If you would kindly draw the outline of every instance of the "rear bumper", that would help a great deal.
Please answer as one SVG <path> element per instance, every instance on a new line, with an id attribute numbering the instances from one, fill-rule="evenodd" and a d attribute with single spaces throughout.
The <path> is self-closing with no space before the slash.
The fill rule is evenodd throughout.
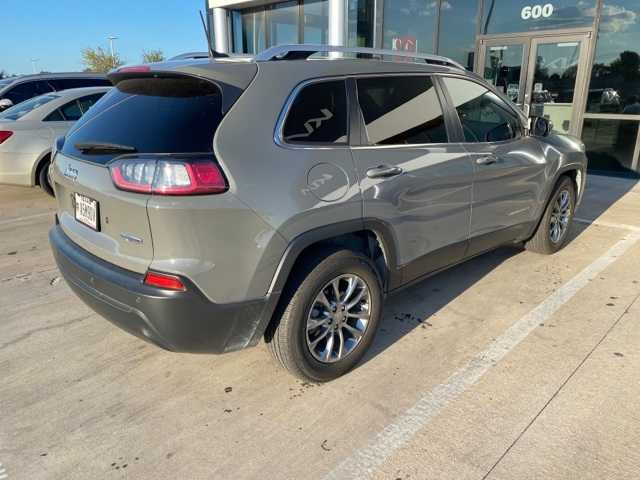
<path id="1" fill-rule="evenodd" d="M 277 303 L 277 296 L 272 296 L 257 300 L 230 304 L 218 304 L 210 302 L 189 279 L 182 279 L 187 287 L 185 292 L 168 291 L 148 286 L 143 283 L 143 275 L 126 270 L 102 260 L 79 247 L 66 236 L 60 226 L 56 225 L 50 230 L 49 239 L 58 267 L 69 286 L 91 309 L 125 331 L 170 351 L 196 353 L 222 353 L 237 350 L 257 344 L 262 336 Z"/>

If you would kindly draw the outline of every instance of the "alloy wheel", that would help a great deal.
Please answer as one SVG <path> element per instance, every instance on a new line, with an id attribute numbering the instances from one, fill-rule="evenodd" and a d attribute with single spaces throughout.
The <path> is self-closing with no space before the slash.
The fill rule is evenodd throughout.
<path id="1" fill-rule="evenodd" d="M 549 229 L 550 240 L 555 244 L 560 243 L 564 238 L 568 229 L 569 223 L 571 216 L 571 195 L 569 191 L 565 189 L 560 192 L 556 198 L 551 215 Z"/>
<path id="2" fill-rule="evenodd" d="M 340 361 L 353 352 L 364 336 L 371 317 L 371 292 L 365 281 L 356 275 L 349 274 L 339 276 L 327 283 L 318 293 L 311 307 L 306 326 L 306 339 L 309 350 L 315 359 L 323 363 L 334 363 Z"/>

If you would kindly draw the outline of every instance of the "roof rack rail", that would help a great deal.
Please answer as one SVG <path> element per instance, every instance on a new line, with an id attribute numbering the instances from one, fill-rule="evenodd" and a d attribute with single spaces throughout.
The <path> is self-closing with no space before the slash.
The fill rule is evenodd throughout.
<path id="1" fill-rule="evenodd" d="M 278 60 L 295 60 L 306 59 L 315 54 L 335 52 L 340 53 L 363 54 L 375 56 L 388 56 L 418 60 L 424 61 L 426 63 L 447 66 L 464 70 L 465 68 L 460 64 L 446 57 L 435 55 L 383 49 L 366 48 L 360 47 L 354 48 L 337 46 L 313 44 L 294 44 L 292 45 L 281 45 L 272 47 L 261 52 L 255 57 L 255 61 L 264 62 Z"/>

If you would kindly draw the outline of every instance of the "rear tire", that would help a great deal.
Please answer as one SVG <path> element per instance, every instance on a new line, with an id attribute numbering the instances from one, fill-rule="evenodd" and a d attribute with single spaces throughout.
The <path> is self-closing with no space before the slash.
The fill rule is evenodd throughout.
<path id="1" fill-rule="evenodd" d="M 39 168 L 38 173 L 38 181 L 40 186 L 44 192 L 53 197 L 55 196 L 49 177 L 48 173 L 50 164 L 50 160 L 46 159 Z"/>
<path id="2" fill-rule="evenodd" d="M 276 315 L 275 324 L 267 334 L 267 342 L 274 357 L 292 374 L 302 379 L 314 382 L 326 382 L 344 375 L 357 365 L 372 343 L 381 317 L 383 300 L 381 284 L 373 263 L 365 255 L 347 250 L 328 249 L 315 252 L 294 271 L 281 305 L 281 313 Z"/>
<path id="3" fill-rule="evenodd" d="M 565 246 L 568 239 L 571 228 L 575 210 L 576 195 L 574 183 L 570 178 L 563 176 L 558 182 L 555 187 L 543 216 L 533 237 L 525 243 L 525 248 L 530 251 L 548 255 L 554 254 L 560 250 Z"/>

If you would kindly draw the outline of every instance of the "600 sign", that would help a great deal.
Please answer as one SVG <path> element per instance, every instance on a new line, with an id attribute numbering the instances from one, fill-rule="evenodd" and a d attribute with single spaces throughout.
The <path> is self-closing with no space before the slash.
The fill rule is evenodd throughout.
<path id="1" fill-rule="evenodd" d="M 521 12 L 521 18 L 524 20 L 544 18 L 550 18 L 554 11 L 554 7 L 551 3 L 543 5 L 525 6 Z"/>

